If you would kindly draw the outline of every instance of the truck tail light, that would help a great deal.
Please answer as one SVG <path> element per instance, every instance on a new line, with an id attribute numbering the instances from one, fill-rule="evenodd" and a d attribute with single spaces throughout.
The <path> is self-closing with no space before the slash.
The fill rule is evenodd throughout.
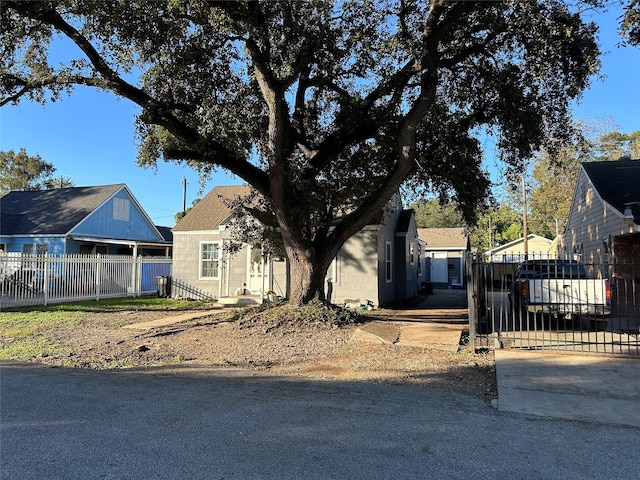
<path id="1" fill-rule="evenodd" d="M 521 297 L 523 301 L 528 301 L 529 299 L 529 283 L 528 281 L 524 281 L 521 286 Z"/>
<path id="2" fill-rule="evenodd" d="M 605 292 L 606 304 L 609 305 L 610 305 L 611 301 L 611 288 L 608 280 L 605 280 Z"/>

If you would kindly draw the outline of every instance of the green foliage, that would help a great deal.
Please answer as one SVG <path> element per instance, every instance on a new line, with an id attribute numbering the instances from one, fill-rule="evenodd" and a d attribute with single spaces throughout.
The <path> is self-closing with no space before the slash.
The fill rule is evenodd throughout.
<path id="1" fill-rule="evenodd" d="M 594 128 L 583 124 L 578 126 L 581 132 L 572 145 L 564 147 L 553 157 L 547 152 L 543 152 L 536 157 L 532 177 L 536 185 L 529 195 L 528 202 L 530 210 L 528 226 L 530 232 L 549 238 L 555 238 L 557 228 L 560 232 L 568 217 L 581 163 L 592 161 L 614 161 L 627 154 L 637 159 L 640 155 L 640 130 L 627 134 L 615 131 L 600 133 L 593 139 L 589 132 Z"/>
<path id="2" fill-rule="evenodd" d="M 175 311 L 207 308 L 207 303 L 200 301 L 183 301 L 152 297 L 123 298 L 55 305 L 35 308 L 31 307 L 0 312 L 0 358 L 5 359 L 24 360 L 36 357 L 57 356 L 64 357 L 73 352 L 73 348 L 58 341 L 50 333 L 61 327 L 82 328 L 82 323 L 91 312 L 103 312 L 129 310 Z M 129 364 L 115 360 L 111 362 L 96 359 L 91 365 L 100 365 L 100 368 L 126 368 Z M 63 363 L 69 367 L 86 367 L 88 364 L 79 364 L 71 357 Z"/>
<path id="3" fill-rule="evenodd" d="M 177 224 L 201 199 L 197 198 L 192 202 L 192 206 L 187 208 L 186 211 L 177 212 L 174 216 L 175 223 Z"/>
<path id="4" fill-rule="evenodd" d="M 75 327 L 81 324 L 86 315 L 81 312 L 69 312 L 51 311 L 45 312 L 29 311 L 21 312 L 0 312 L 0 338 L 2 342 L 0 346 L 0 358 L 21 360 L 39 356 L 57 355 L 69 353 L 70 349 L 54 339 L 49 339 L 43 334 L 47 331 L 62 326 L 68 326 Z"/>
<path id="5" fill-rule="evenodd" d="M 625 8 L 625 12 L 621 22 L 620 32 L 625 42 L 636 46 L 640 46 L 640 0 L 628 0 Z"/>
<path id="6" fill-rule="evenodd" d="M 3 338 L 23 338 L 35 335 L 44 330 L 62 325 L 76 326 L 80 324 L 86 315 L 82 312 L 78 311 L 72 312 L 67 311 L 51 310 L 45 312 L 34 310 L 14 312 L 0 312 L 0 335 Z"/>
<path id="7" fill-rule="evenodd" d="M 132 310 L 135 311 L 173 311 L 206 309 L 210 305 L 206 302 L 201 300 L 178 300 L 149 296 L 142 296 L 140 297 L 129 297 L 105 299 L 97 301 L 93 300 L 89 301 L 51 305 L 42 307 L 29 307 L 12 309 L 9 314 L 22 314 L 37 315 L 41 314 L 45 315 L 59 313 L 64 316 L 69 314 L 69 312 L 102 312 Z"/>
<path id="8" fill-rule="evenodd" d="M 44 182 L 44 186 L 46 189 L 67 188 L 74 186 L 74 182 L 69 177 L 65 176 L 58 176 L 60 177 L 51 178 Z"/>
<path id="9" fill-rule="evenodd" d="M 25 149 L 21 148 L 17 154 L 13 150 L 5 151 L 0 151 L 0 196 L 12 191 L 39 190 L 47 188 L 47 182 L 51 181 L 55 168 L 52 164 L 45 162 L 39 155 L 31 156 L 27 154 Z"/>
<path id="10" fill-rule="evenodd" d="M 470 231 L 469 237 L 471 246 L 477 248 L 482 252 L 510 242 L 522 237 L 523 231 L 521 214 L 508 204 L 501 204 L 496 208 L 484 211 L 479 217 L 479 221 Z"/>
<path id="11" fill-rule="evenodd" d="M 582 93 L 599 66 L 595 24 L 584 22 L 573 6 L 559 0 L 489 2 L 325 0 L 220 2 L 139 0 L 127 2 L 4 1 L 2 11 L 3 53 L 0 68 L 0 105 L 26 99 L 44 103 L 79 85 L 108 90 L 139 105 L 141 112 L 136 121 L 140 143 L 138 163 L 154 167 L 159 160 L 184 162 L 206 177 L 216 168 L 226 169 L 251 185 L 262 196 L 281 234 L 292 268 L 292 303 L 325 298 L 321 288 L 326 270 L 344 242 L 375 218 L 404 181 L 413 192 L 427 191 L 456 202 L 467 223 L 474 223 L 478 205 L 488 197 L 489 179 L 482 166 L 481 132 L 488 131 L 497 137 L 500 157 L 515 174 L 542 144 L 550 152 L 570 136 L 570 102 Z M 82 54 L 60 65 L 48 55 L 59 34 L 74 42 Z"/>
<path id="12" fill-rule="evenodd" d="M 601 135 L 598 139 L 597 149 L 600 154 L 595 157 L 595 160 L 617 160 L 623 156 L 628 155 L 635 159 L 640 158 L 640 130 L 627 134 L 615 131 Z"/>
<path id="13" fill-rule="evenodd" d="M 436 228 L 463 227 L 466 225 L 462 215 L 458 209 L 456 204 L 452 202 L 442 203 L 437 199 L 424 199 L 416 202 L 409 207 L 415 210 L 416 225 L 420 228 Z"/>
<path id="14" fill-rule="evenodd" d="M 7 339 L 3 339 L 3 343 L 0 347 L 0 359 L 11 360 L 26 360 L 39 357 L 58 356 L 67 355 L 72 352 L 72 348 L 57 341 L 38 334 L 21 338 L 8 337 Z"/>

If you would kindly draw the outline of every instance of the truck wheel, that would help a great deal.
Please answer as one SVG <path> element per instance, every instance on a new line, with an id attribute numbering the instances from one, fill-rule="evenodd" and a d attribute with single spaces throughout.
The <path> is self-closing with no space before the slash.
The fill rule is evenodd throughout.
<path id="1" fill-rule="evenodd" d="M 594 331 L 605 331 L 607 327 L 607 323 L 608 323 L 606 319 L 591 319 L 590 322 L 591 329 Z"/>

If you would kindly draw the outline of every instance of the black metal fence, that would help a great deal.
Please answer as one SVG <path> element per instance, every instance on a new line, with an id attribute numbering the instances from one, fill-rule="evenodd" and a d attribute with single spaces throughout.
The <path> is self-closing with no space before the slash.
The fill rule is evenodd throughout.
<path id="1" fill-rule="evenodd" d="M 518 275 L 518 263 L 487 263 L 471 256 L 468 263 L 470 278 L 470 328 L 471 340 L 476 347 L 511 348 L 625 355 L 640 355 L 640 259 L 635 263 L 620 262 L 616 263 L 580 265 L 580 274 L 573 274 L 557 279 L 545 269 L 543 273 L 529 271 L 529 277 Z"/>

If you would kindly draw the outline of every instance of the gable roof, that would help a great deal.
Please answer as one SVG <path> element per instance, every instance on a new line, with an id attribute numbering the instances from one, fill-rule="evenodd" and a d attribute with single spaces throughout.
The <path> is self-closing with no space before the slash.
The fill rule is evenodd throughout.
<path id="1" fill-rule="evenodd" d="M 13 191 L 0 198 L 0 227 L 2 235 L 62 235 L 66 234 L 120 190 L 126 188 L 125 184 L 116 184 L 101 186 L 75 187 L 36 191 Z"/>
<path id="2" fill-rule="evenodd" d="M 164 240 L 170 243 L 173 241 L 173 234 L 171 228 L 171 227 L 164 226 L 160 226 L 156 225 L 156 228 Z"/>
<path id="3" fill-rule="evenodd" d="M 422 240 L 426 242 L 426 249 L 429 250 L 437 249 L 466 250 L 468 245 L 468 239 L 464 227 L 456 227 L 454 228 L 418 228 L 418 237 Z"/>
<path id="4" fill-rule="evenodd" d="M 628 157 L 624 157 L 616 161 L 589 162 L 583 163 L 582 167 L 601 198 L 622 214 L 627 206 L 631 208 L 634 218 L 634 223 L 640 223 L 640 160 L 632 160 Z"/>
<path id="5" fill-rule="evenodd" d="M 237 185 L 235 186 L 216 186 L 202 199 L 196 203 L 193 207 L 176 225 L 173 229 L 173 232 L 184 231 L 195 231 L 216 230 L 224 220 L 228 218 L 233 211 L 224 200 L 230 200 L 247 197 L 252 189 L 247 185 Z"/>
<path id="6" fill-rule="evenodd" d="M 496 247 L 492 249 L 485 251 L 486 255 L 496 254 L 499 252 L 507 251 L 513 247 L 517 246 L 524 243 L 524 237 L 520 237 L 520 238 Z M 527 234 L 527 241 L 536 241 L 542 244 L 546 245 L 550 248 L 554 241 L 545 237 L 535 234 Z M 547 252 L 543 252 L 537 251 L 531 253 L 549 253 Z"/>
<path id="7" fill-rule="evenodd" d="M 406 209 L 401 211 L 399 216 L 398 221 L 396 228 L 396 234 L 407 234 L 411 225 L 411 221 L 414 217 L 414 213 L 415 213 L 413 209 Z"/>

